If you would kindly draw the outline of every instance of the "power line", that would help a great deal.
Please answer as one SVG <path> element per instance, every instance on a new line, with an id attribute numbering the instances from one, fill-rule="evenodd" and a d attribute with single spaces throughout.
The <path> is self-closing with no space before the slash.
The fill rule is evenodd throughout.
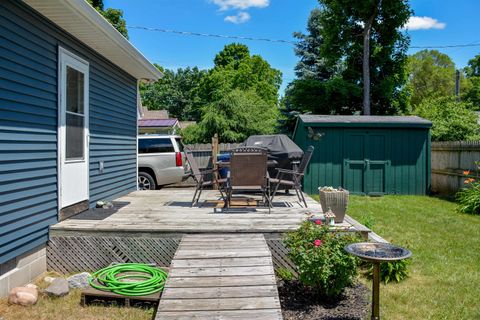
<path id="1" fill-rule="evenodd" d="M 278 39 L 260 38 L 240 36 L 203 33 L 196 32 L 182 31 L 167 29 L 155 28 L 139 26 L 129 26 L 126 28 L 133 29 L 139 29 L 143 30 L 160 32 L 167 33 L 171 33 L 183 35 L 194 36 L 211 37 L 229 39 L 245 40 L 258 41 L 272 42 L 281 43 L 292 44 L 296 44 L 297 42 L 289 40 Z"/>
<path id="2" fill-rule="evenodd" d="M 443 45 L 425 46 L 410 46 L 410 48 L 429 49 L 433 49 L 452 48 L 473 47 L 475 47 L 480 46 L 480 43 L 473 43 L 469 44 L 465 44 L 447 45 Z"/>
<path id="3" fill-rule="evenodd" d="M 245 40 L 256 41 L 271 42 L 276 43 L 291 44 L 295 45 L 299 43 L 297 41 L 281 39 L 261 38 L 246 36 L 227 35 L 206 33 L 183 31 L 150 27 L 138 26 L 127 26 L 127 28 L 166 33 L 170 33 L 188 36 L 194 36 L 209 37 L 227 39 Z M 444 45 L 440 45 L 418 46 L 411 46 L 408 48 L 417 49 L 432 49 L 453 48 L 476 47 L 480 46 L 480 43 L 476 42 L 464 44 Z"/>

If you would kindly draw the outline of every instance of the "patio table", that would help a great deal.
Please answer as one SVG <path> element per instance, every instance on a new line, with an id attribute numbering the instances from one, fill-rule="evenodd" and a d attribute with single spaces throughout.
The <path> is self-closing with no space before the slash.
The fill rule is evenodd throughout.
<path id="1" fill-rule="evenodd" d="M 225 162 L 220 161 L 216 162 L 217 166 L 222 167 L 228 167 L 230 166 L 230 162 Z M 278 162 L 275 160 L 268 160 L 267 162 L 267 166 L 270 167 L 274 167 L 278 165 Z"/>

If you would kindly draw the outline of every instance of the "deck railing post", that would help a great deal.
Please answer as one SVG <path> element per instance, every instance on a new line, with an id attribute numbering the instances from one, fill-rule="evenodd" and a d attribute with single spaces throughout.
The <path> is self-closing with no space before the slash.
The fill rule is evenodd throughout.
<path id="1" fill-rule="evenodd" d="M 218 182 L 217 184 L 218 178 L 218 172 L 217 157 L 219 150 L 219 143 L 218 134 L 215 134 L 212 138 L 212 157 L 211 155 L 214 180 L 213 189 L 218 191 Z"/>

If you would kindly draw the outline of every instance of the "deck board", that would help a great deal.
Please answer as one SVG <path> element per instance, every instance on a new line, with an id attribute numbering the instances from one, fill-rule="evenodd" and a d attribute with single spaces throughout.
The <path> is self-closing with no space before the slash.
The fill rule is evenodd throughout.
<path id="1" fill-rule="evenodd" d="M 308 207 L 304 208 L 299 202 L 295 194 L 288 195 L 281 193 L 276 196 L 274 202 L 274 207 L 269 214 L 267 207 L 259 206 L 233 210 L 227 213 L 214 212 L 214 207 L 208 202 L 220 198 L 217 190 L 205 190 L 202 194 L 202 199 L 198 206 L 190 207 L 190 202 L 194 192 L 194 188 L 165 188 L 160 190 L 150 191 L 136 191 L 113 201 L 118 209 L 105 211 L 99 210 L 91 210 L 51 226 L 52 235 L 64 235 L 68 232 L 86 233 L 143 233 L 147 234 L 172 233 L 180 234 L 191 233 L 282 233 L 296 230 L 301 223 L 310 216 L 322 212 L 321 205 L 310 197 L 305 194 Z M 347 222 L 336 227 L 347 229 L 352 229 L 352 224 Z M 254 195 L 248 195 L 253 198 L 259 198 Z"/>
<path id="2" fill-rule="evenodd" d="M 282 318 L 271 255 L 263 235 L 259 234 L 253 235 L 229 234 L 221 235 L 204 234 L 200 235 L 184 235 L 172 262 L 169 275 L 157 311 L 155 319 L 249 319 L 256 318 L 278 320 Z M 251 241 L 255 244 L 252 248 L 245 248 L 244 244 Z M 200 245 L 196 245 L 198 240 L 202 241 Z"/>

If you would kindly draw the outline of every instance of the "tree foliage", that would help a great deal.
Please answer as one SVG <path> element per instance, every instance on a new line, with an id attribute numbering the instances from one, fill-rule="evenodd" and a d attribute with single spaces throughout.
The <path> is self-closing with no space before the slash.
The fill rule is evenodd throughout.
<path id="1" fill-rule="evenodd" d="M 123 11 L 119 9 L 109 8 L 105 9 L 104 6 L 103 0 L 87 0 L 91 6 L 95 8 L 106 20 L 126 38 L 128 39 L 128 31 L 126 27 L 126 22 L 123 16 Z"/>
<path id="2" fill-rule="evenodd" d="M 296 33 L 293 35 L 300 40 L 295 51 L 300 60 L 296 67 L 297 80 L 290 83 L 286 91 L 286 106 L 293 110 L 298 108 L 305 112 L 343 114 L 351 114 L 362 111 L 363 67 L 363 36 L 365 24 L 372 16 L 370 38 L 370 77 L 372 114 L 393 114 L 407 110 L 407 97 L 401 89 L 406 81 L 405 65 L 407 60 L 406 52 L 410 39 L 400 29 L 407 21 L 411 13 L 408 3 L 403 0 L 380 1 L 370 0 L 366 1 L 346 0 L 319 0 L 320 8 L 313 10 L 307 24 L 307 34 Z M 320 92 L 326 92 L 327 96 L 319 100 Z"/>
<path id="3" fill-rule="evenodd" d="M 414 111 L 416 115 L 430 120 L 433 124 L 431 131 L 432 141 L 451 141 L 474 140 L 479 139 L 480 127 L 477 122 L 478 117 L 474 112 L 470 110 L 470 104 L 457 101 L 453 96 L 448 97 L 441 97 L 427 98 L 418 105 Z"/>
<path id="4" fill-rule="evenodd" d="M 413 107 L 417 106 L 425 99 L 438 96 L 443 97 L 455 95 L 455 75 L 456 69 L 454 63 L 448 55 L 442 53 L 437 50 L 422 50 L 409 57 L 408 62 L 408 71 L 409 75 L 408 88 L 411 94 L 411 103 Z"/>
<path id="5" fill-rule="evenodd" d="M 217 54 L 214 61 L 215 65 L 208 73 L 207 77 L 203 79 L 200 90 L 203 100 L 208 102 L 220 100 L 225 94 L 235 89 L 246 90 L 252 90 L 261 98 L 270 105 L 277 105 L 278 101 L 278 93 L 281 83 L 281 72 L 271 67 L 270 64 L 259 55 L 250 55 L 249 49 L 246 45 L 233 43 L 225 46 L 223 50 Z"/>
<path id="6" fill-rule="evenodd" d="M 165 69 L 158 65 L 155 66 L 163 73 L 163 77 L 155 83 L 141 85 L 142 104 L 152 110 L 167 109 L 171 117 L 175 117 L 182 121 L 189 120 L 199 120 L 200 116 L 200 109 L 203 104 L 199 95 L 199 86 L 203 79 L 206 75 L 208 71 L 200 70 L 197 67 L 173 70 Z"/>
<path id="7" fill-rule="evenodd" d="M 470 60 L 464 70 L 466 77 L 466 81 L 463 97 L 466 101 L 470 102 L 475 110 L 480 110 L 480 53 Z"/>
<path id="8" fill-rule="evenodd" d="M 278 109 L 278 92 L 281 82 L 281 72 L 271 67 L 260 55 L 251 55 L 247 46 L 240 44 L 229 44 L 220 52 L 216 56 L 214 61 L 215 65 L 200 81 L 198 92 L 202 106 L 198 124 L 187 128 L 183 132 L 184 138 L 187 143 L 204 142 L 209 142 L 214 134 L 218 134 L 222 142 L 238 142 L 242 141 L 252 134 L 267 134 L 275 132 L 276 122 L 279 114 Z"/>
<path id="9" fill-rule="evenodd" d="M 244 91 L 235 88 L 220 99 L 209 104 L 202 109 L 202 120 L 196 125 L 188 127 L 183 131 L 184 141 L 187 143 L 209 143 L 216 132 L 221 142 L 239 142 L 243 141 L 251 135 L 262 134 L 270 134 L 274 133 L 278 112 L 277 108 L 271 106 L 262 99 L 252 90 Z"/>

